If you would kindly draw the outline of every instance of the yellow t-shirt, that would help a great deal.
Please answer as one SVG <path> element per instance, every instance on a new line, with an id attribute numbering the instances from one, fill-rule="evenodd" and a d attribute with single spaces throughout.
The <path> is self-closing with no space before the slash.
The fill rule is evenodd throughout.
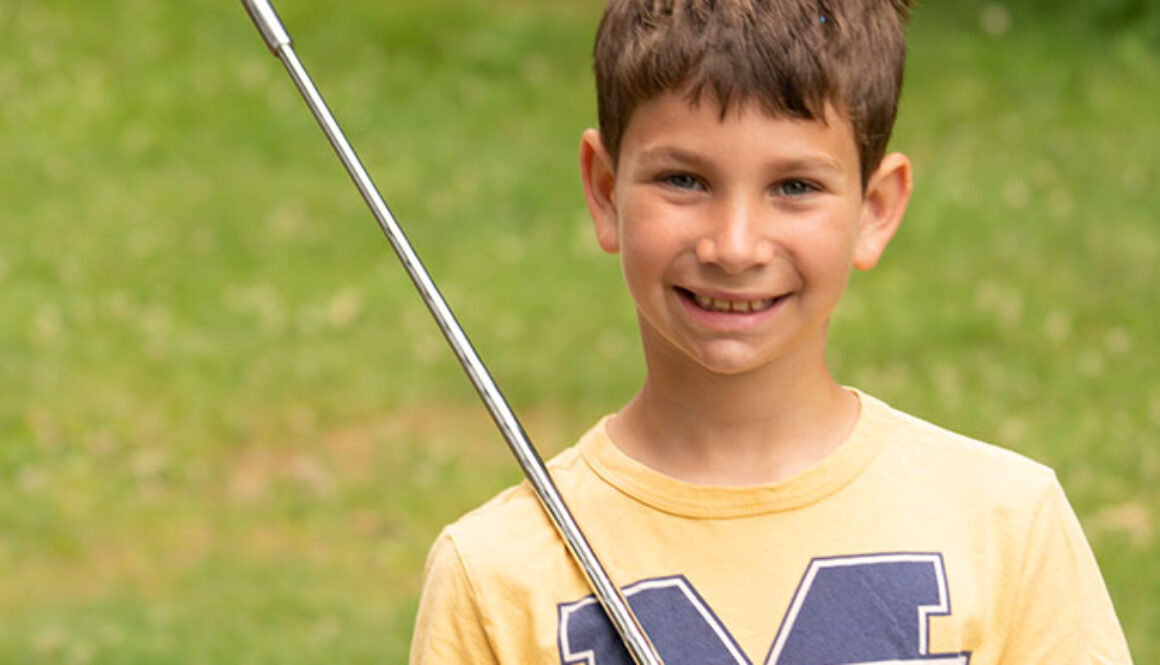
<path id="1" fill-rule="evenodd" d="M 862 413 L 849 439 L 821 463 L 781 483 L 749 487 L 698 486 L 668 478 L 626 457 L 608 439 L 603 420 L 548 465 L 558 487 L 614 581 L 619 585 L 667 665 L 747 664 L 790 665 L 921 664 L 1005 665 L 1130 664 L 1127 646 L 1091 551 L 1052 471 L 1017 454 L 942 430 L 860 393 Z M 625 665 L 632 663 L 526 482 L 502 493 L 444 530 L 430 552 L 411 654 L 411 664 L 448 665 L 463 663 Z"/>

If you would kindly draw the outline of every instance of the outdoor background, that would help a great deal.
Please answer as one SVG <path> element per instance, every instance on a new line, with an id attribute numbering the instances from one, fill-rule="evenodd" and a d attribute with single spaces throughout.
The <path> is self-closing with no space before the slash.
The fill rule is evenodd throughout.
<path id="1" fill-rule="evenodd" d="M 516 466 L 292 85 L 235 1 L 5 0 L 0 7 L 0 663 L 403 663 L 427 548 L 441 526 L 519 477 Z M 912 21 L 908 77 L 894 146 L 914 157 L 917 189 L 907 220 L 879 270 L 857 277 L 833 324 L 832 363 L 839 378 L 942 425 L 1014 448 L 1057 469 L 1098 555 L 1138 663 L 1160 663 L 1160 382 L 1157 263 L 1160 258 L 1160 7 L 1150 0 L 975 2 L 929 0 Z M 280 1 L 278 6 L 304 59 L 444 292 L 546 456 L 632 395 L 641 378 L 633 316 L 614 258 L 600 254 L 590 236 L 575 169 L 577 136 L 595 118 L 587 57 L 599 9 L 597 0 Z"/>

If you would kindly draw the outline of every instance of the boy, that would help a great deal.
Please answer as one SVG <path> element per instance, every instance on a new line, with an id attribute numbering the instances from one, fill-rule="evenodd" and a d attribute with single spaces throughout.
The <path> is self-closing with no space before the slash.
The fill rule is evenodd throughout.
<path id="1" fill-rule="evenodd" d="M 886 151 L 902 79 L 907 4 L 902 0 L 611 0 L 598 31 L 595 56 L 600 128 L 583 134 L 579 165 L 599 246 L 617 254 L 636 308 L 648 372 L 642 389 L 622 410 L 604 419 L 549 465 L 558 486 L 667 665 L 726 663 L 833 665 L 872 663 L 1009 664 L 1130 663 L 1127 647 L 1088 544 L 1051 470 L 1006 451 L 946 432 L 835 382 L 824 363 L 827 323 L 852 270 L 874 267 L 900 222 L 912 188 L 908 158 Z M 527 485 L 510 489 L 446 529 L 430 552 L 411 663 L 622 664 L 628 657 Z"/>

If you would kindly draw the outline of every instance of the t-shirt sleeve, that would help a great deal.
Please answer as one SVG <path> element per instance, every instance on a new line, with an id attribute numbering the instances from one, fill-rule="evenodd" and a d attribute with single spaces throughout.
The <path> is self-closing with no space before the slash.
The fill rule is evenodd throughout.
<path id="1" fill-rule="evenodd" d="M 1056 480 L 1043 493 L 1031 524 L 1011 622 L 1009 637 L 1001 662 L 1012 665 L 1055 665 L 1061 663 L 1075 663 L 1079 665 L 1130 665 L 1131 660 L 1125 638 L 1093 554 L 1080 525 L 1059 484 Z"/>
<path id="2" fill-rule="evenodd" d="M 498 662 L 492 650 L 473 590 L 459 553 L 451 536 L 445 531 L 437 540 L 429 553 L 424 573 L 423 585 L 410 652 L 409 665 L 452 665 L 466 663 L 485 665 Z"/>

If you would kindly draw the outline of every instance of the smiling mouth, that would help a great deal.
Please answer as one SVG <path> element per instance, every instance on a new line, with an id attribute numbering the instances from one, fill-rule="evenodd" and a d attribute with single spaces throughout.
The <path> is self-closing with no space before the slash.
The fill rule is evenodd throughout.
<path id="1" fill-rule="evenodd" d="M 678 290 L 684 297 L 692 302 L 700 309 L 711 312 L 728 313 L 741 313 L 741 314 L 762 312 L 772 308 L 782 297 L 778 297 L 752 300 L 729 300 L 710 297 L 695 293 L 686 289 L 680 288 Z"/>

